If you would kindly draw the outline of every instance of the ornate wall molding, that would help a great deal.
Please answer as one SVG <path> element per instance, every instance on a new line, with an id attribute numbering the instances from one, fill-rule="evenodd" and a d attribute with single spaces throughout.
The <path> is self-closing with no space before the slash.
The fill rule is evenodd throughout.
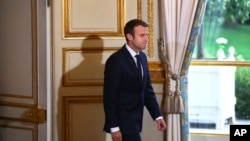
<path id="1" fill-rule="evenodd" d="M 103 97 L 101 96 L 67 96 L 63 97 L 63 127 L 64 131 L 63 135 L 64 141 L 70 141 L 74 139 L 72 138 L 83 138 L 83 135 L 85 139 L 100 140 L 104 138 L 105 138 L 105 133 L 95 129 L 96 128 L 101 129 L 103 125 L 104 121 L 104 117 L 101 117 L 105 114 L 102 114 L 103 108 Z M 89 128 L 85 128 L 85 132 L 82 132 L 82 128 L 88 126 L 89 126 Z M 79 132 L 78 131 L 83 133 L 80 134 L 76 134 Z M 87 121 L 91 120 L 91 122 Z M 73 123 L 78 123 L 76 124 Z M 71 131 L 76 131 L 74 132 Z"/>
<path id="2" fill-rule="evenodd" d="M 98 47 L 92 48 L 63 48 L 62 55 L 63 56 L 62 61 L 63 59 L 63 75 L 62 82 L 63 86 L 102 86 L 103 84 L 103 76 L 104 66 L 102 66 L 106 63 L 101 61 L 102 60 L 107 60 L 102 58 L 102 56 L 106 56 L 107 57 L 118 49 L 119 48 L 102 48 Z M 153 83 L 163 83 L 164 81 L 164 71 L 162 67 L 160 62 L 154 61 L 156 62 L 149 62 L 149 69 L 151 74 L 151 78 Z M 96 63 L 91 70 L 91 66 L 88 65 L 89 60 L 91 60 L 90 64 L 91 63 Z M 84 67 L 88 67 L 87 68 L 90 72 L 85 71 L 87 76 L 83 75 L 84 71 Z M 86 61 L 84 64 L 84 60 L 79 58 L 79 57 L 83 57 L 84 59 L 84 54 L 85 56 Z M 98 78 L 94 78 L 93 76 L 98 77 L 96 76 L 100 76 Z M 73 63 L 77 63 L 79 65 L 74 65 Z M 105 54 L 107 55 L 102 55 Z"/>
<path id="3" fill-rule="evenodd" d="M 122 37 L 123 35 L 124 17 L 125 12 L 124 9 L 124 0 L 105 0 L 107 1 L 93 0 L 90 1 L 86 0 L 64 0 L 63 3 L 63 38 L 84 38 L 89 35 L 91 34 L 95 34 L 101 37 Z M 86 9 L 82 10 L 82 8 L 83 7 Z M 117 10 L 115 11 L 111 11 L 115 9 Z M 97 23 L 94 26 L 93 23 Z M 97 8 L 92 8 L 95 7 Z M 88 13 L 83 13 L 86 12 Z"/>
<path id="4" fill-rule="evenodd" d="M 106 60 L 108 56 L 109 56 L 119 48 L 112 48 L 92 47 L 86 47 L 84 48 L 63 48 L 62 51 L 63 55 L 62 61 L 63 59 L 63 75 L 62 82 L 63 86 L 102 86 L 103 84 L 103 75 L 105 61 L 104 63 L 103 60 Z"/>
<path id="5" fill-rule="evenodd" d="M 142 0 L 137 0 L 137 17 L 138 19 L 142 19 Z"/>
<path id="6" fill-rule="evenodd" d="M 143 19 L 143 5 L 146 4 L 146 12 L 147 10 L 146 14 L 147 20 L 149 27 L 149 34 L 150 32 L 149 38 L 148 51 L 147 55 L 148 55 L 149 59 L 150 58 L 154 57 L 154 21 L 153 23 L 154 19 L 154 1 L 152 0 L 147 0 L 147 3 L 143 3 L 142 0 L 137 0 L 137 18 L 139 19 Z"/>
<path id="7" fill-rule="evenodd" d="M 153 23 L 154 19 L 154 11 L 153 7 L 154 5 L 154 1 L 152 0 L 148 0 L 147 3 L 147 13 L 149 28 L 149 34 L 150 32 L 149 39 L 148 51 L 148 55 L 150 58 L 154 57 L 154 21 Z"/>

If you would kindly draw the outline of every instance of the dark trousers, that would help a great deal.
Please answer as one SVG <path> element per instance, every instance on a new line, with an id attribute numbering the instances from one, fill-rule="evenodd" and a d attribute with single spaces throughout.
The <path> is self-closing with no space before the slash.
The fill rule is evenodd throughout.
<path id="1" fill-rule="evenodd" d="M 137 134 L 126 134 L 122 136 L 122 141 L 141 141 L 141 137 L 139 133 Z"/>

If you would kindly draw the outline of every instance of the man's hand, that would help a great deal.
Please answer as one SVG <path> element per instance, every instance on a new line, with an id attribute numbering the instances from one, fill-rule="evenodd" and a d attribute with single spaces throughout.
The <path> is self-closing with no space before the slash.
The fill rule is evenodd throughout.
<path id="1" fill-rule="evenodd" d="M 167 127 L 165 122 L 164 119 L 159 119 L 157 120 L 156 121 L 158 130 L 161 131 L 165 130 L 166 128 Z"/>
<path id="2" fill-rule="evenodd" d="M 120 131 L 116 131 L 116 132 L 111 133 L 112 139 L 114 141 L 122 141 L 122 135 Z"/>

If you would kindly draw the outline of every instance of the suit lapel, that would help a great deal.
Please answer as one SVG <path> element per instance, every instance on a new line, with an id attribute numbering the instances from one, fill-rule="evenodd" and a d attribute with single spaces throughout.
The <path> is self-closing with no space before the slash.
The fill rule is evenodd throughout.
<path id="1" fill-rule="evenodd" d="M 134 61 L 134 60 L 129 52 L 126 48 L 125 46 L 125 44 L 122 48 L 123 51 L 127 61 L 128 61 L 129 66 L 136 74 L 137 70 L 137 67 Z"/>
<path id="2" fill-rule="evenodd" d="M 126 48 L 124 44 L 124 46 L 122 48 L 123 51 L 125 56 L 126 56 L 126 58 L 128 61 L 130 68 L 135 72 L 133 73 L 137 74 L 139 86 L 140 85 L 142 84 L 142 81 L 141 81 L 139 76 L 138 69 L 134 60 L 134 59 Z M 143 75 L 145 72 L 144 71 L 145 67 L 143 66 L 145 66 L 144 61 L 145 63 L 145 59 L 142 59 L 142 62 L 141 61 L 143 69 Z M 141 58 L 144 58 L 141 56 L 141 52 L 140 54 Z M 144 74 L 143 77 L 144 79 Z"/>

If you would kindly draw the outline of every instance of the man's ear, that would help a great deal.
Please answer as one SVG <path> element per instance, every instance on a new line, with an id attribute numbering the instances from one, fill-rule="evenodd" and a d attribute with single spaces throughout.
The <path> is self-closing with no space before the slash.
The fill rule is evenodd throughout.
<path id="1" fill-rule="evenodd" d="M 132 34 L 128 34 L 130 33 L 126 34 L 127 39 L 129 40 L 133 40 L 133 38 Z"/>

